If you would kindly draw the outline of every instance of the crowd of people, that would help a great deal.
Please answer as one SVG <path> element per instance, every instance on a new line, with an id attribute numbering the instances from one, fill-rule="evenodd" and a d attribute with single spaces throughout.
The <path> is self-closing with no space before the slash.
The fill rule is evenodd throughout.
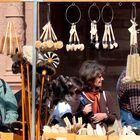
<path id="1" fill-rule="evenodd" d="M 53 108 L 49 115 L 50 115 L 49 123 L 47 124 L 53 125 L 58 124 L 61 126 L 65 126 L 64 118 L 66 117 L 70 120 L 71 124 L 73 116 L 77 117 L 82 117 L 83 123 L 87 124 L 90 123 L 94 129 L 96 126 L 96 124 L 100 124 L 100 125 L 105 127 L 106 131 L 108 131 L 108 126 L 112 125 L 115 121 L 120 119 L 118 115 L 118 110 L 116 110 L 116 99 L 119 103 L 122 125 L 123 126 L 131 126 L 136 129 L 140 130 L 140 87 L 139 83 L 123 83 L 121 79 L 125 76 L 125 71 L 121 74 L 118 80 L 116 87 L 116 94 L 118 95 L 118 99 L 114 98 L 112 93 L 103 89 L 102 86 L 104 79 L 105 67 L 94 60 L 85 60 L 81 66 L 79 72 L 79 77 L 73 76 L 70 77 L 61 75 L 56 78 L 49 83 L 48 90 L 49 93 L 52 98 L 51 103 L 53 104 Z M 5 81 L 1 79 L 0 82 L 0 121 L 1 125 L 9 124 L 13 122 L 18 120 L 18 104 L 14 94 L 11 89 Z"/>

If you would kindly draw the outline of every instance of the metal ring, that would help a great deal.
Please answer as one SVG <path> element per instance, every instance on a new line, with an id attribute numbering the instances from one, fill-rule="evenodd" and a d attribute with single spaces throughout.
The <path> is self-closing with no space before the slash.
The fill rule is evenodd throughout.
<path id="1" fill-rule="evenodd" d="M 117 4 L 121 7 L 122 6 L 122 2 L 120 2 Z"/>
<path id="2" fill-rule="evenodd" d="M 94 7 L 97 9 L 99 15 L 97 20 L 96 23 L 98 23 L 101 17 L 100 9 L 99 8 L 96 4 L 97 3 L 93 3 L 89 8 L 88 11 L 88 15 L 91 22 L 95 21 L 91 19 L 91 14 L 90 16 L 91 10 L 91 8 Z"/>
<path id="3" fill-rule="evenodd" d="M 101 13 L 101 15 L 102 19 L 105 24 L 109 24 L 113 21 L 114 15 L 113 9 L 111 5 L 108 3 L 102 8 Z M 104 18 L 103 14 L 106 7 L 109 7 L 111 11 L 112 15 L 111 20 L 108 22 L 105 21 Z"/>
<path id="4" fill-rule="evenodd" d="M 74 3 L 73 3 L 69 6 L 68 7 L 66 10 L 65 15 L 66 19 L 68 22 L 68 23 L 72 24 L 76 24 L 80 21 L 81 17 L 81 11 L 79 7 Z M 67 14 L 68 14 L 68 10 L 72 7 L 76 7 L 78 9 L 79 13 L 79 17 L 77 21 L 75 22 L 70 22 L 70 19 L 69 21 Z"/>
<path id="5" fill-rule="evenodd" d="M 136 21 L 136 3 L 132 3 L 131 18 L 132 20 Z"/>

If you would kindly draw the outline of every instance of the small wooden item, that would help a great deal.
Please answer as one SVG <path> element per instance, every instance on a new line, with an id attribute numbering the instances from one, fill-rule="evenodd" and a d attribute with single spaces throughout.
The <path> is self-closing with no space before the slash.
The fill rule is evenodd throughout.
<path id="1" fill-rule="evenodd" d="M 22 136 L 12 133 L 8 133 L 0 132 L 0 140 L 22 140 Z"/>

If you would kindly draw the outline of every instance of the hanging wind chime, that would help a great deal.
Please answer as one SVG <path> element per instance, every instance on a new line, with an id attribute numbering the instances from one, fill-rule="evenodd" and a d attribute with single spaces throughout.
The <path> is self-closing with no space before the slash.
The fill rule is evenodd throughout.
<path id="1" fill-rule="evenodd" d="M 69 44 L 66 44 L 66 50 L 69 51 L 77 51 L 78 50 L 83 51 L 85 47 L 84 44 L 80 43 L 80 40 L 77 32 L 76 25 L 80 20 L 81 18 L 81 12 L 78 6 L 74 3 L 72 3 L 66 10 L 65 15 L 67 21 L 69 21 L 67 22 L 71 24 L 71 28 L 69 32 L 70 34 L 69 40 Z M 75 8 L 78 9 L 79 13 L 79 17 L 77 21 L 75 22 L 71 22 L 68 18 L 68 12 L 71 8 Z"/>
<path id="2" fill-rule="evenodd" d="M 118 47 L 118 43 L 116 43 L 116 42 L 112 26 L 112 24 L 111 24 L 113 20 L 113 16 L 114 16 L 113 10 L 110 4 L 108 3 L 102 8 L 101 15 L 102 19 L 105 24 L 104 35 L 103 33 L 102 43 L 103 49 L 111 49 L 111 50 Z M 110 21 L 108 22 L 105 21 L 104 16 L 104 12 L 107 7 L 109 7 L 111 9 L 112 17 Z"/>

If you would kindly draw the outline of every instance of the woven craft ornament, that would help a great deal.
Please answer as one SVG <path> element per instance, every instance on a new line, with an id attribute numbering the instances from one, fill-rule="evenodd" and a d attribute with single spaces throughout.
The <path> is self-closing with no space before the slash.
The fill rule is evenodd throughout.
<path id="1" fill-rule="evenodd" d="M 130 33 L 130 53 L 127 57 L 126 73 L 125 77 L 122 80 L 123 83 L 138 82 L 140 82 L 140 57 L 137 49 L 138 49 L 137 35 L 138 31 L 137 29 L 136 31 L 136 26 L 138 26 L 134 19 L 131 19 L 132 26 L 128 29 Z"/>
<path id="2" fill-rule="evenodd" d="M 112 27 L 112 25 L 110 24 L 105 24 L 105 28 L 102 40 L 103 49 L 105 49 L 110 48 L 108 49 L 113 49 L 118 47 L 118 43 L 116 43 L 114 33 Z"/>
<path id="3" fill-rule="evenodd" d="M 41 50 L 43 52 L 47 52 L 45 51 L 52 50 L 50 51 L 61 49 L 63 47 L 63 43 L 62 41 L 58 41 L 57 37 L 54 31 L 50 22 L 50 21 L 41 29 L 43 29 L 43 33 L 41 34 L 40 38 L 41 39 L 35 42 L 37 43 L 35 43 L 37 48 Z M 43 40 L 42 43 L 40 40 Z"/>
<path id="4" fill-rule="evenodd" d="M 44 59 L 50 64 L 52 64 L 56 69 L 58 65 L 59 65 L 60 61 L 60 60 L 57 54 L 53 52 L 48 52 L 44 54 Z"/>
<path id="5" fill-rule="evenodd" d="M 66 50 L 69 51 L 77 51 L 78 50 L 83 51 L 85 47 L 84 44 L 81 44 L 79 38 L 76 28 L 76 24 L 80 21 L 81 17 L 81 11 L 79 7 L 74 3 L 72 3 L 66 10 L 65 15 L 67 21 L 69 21 L 67 22 L 71 24 L 71 28 L 69 32 L 70 34 L 69 40 L 69 44 L 66 44 Z M 68 11 L 72 8 L 74 7 L 78 10 L 79 14 L 79 18 L 76 20 L 78 21 L 72 22 L 68 19 Z"/>
<path id="6" fill-rule="evenodd" d="M 95 4 L 97 3 L 93 3 L 89 8 L 88 11 L 88 15 L 91 22 L 90 38 L 90 42 L 91 44 L 95 44 L 95 48 L 98 49 L 99 49 L 99 44 L 100 46 L 98 32 L 97 25 L 98 21 L 99 22 L 101 16 L 99 7 Z M 93 16 L 95 12 L 96 9 L 97 12 L 95 13 L 98 13 L 98 17 L 97 14 L 95 17 Z M 91 16 L 92 13 L 92 18 Z"/>
<path id="7" fill-rule="evenodd" d="M 95 21 L 91 22 L 90 38 L 92 44 L 94 39 L 95 39 L 95 48 L 98 49 L 99 49 L 99 39 L 97 29 L 97 23 L 98 22 Z"/>
<path id="8" fill-rule="evenodd" d="M 84 48 L 84 44 L 80 44 L 80 42 L 78 34 L 76 28 L 76 24 L 72 24 L 71 27 L 69 34 L 70 32 L 69 43 L 70 44 L 66 44 L 66 50 L 69 51 L 77 51 L 78 50 L 83 51 L 85 47 Z"/>
<path id="9" fill-rule="evenodd" d="M 118 48 L 118 43 L 116 43 L 116 42 L 112 26 L 111 24 L 113 20 L 114 14 L 112 6 L 108 3 L 103 7 L 101 12 L 102 16 L 101 16 L 104 23 L 105 23 L 105 27 L 103 36 L 102 41 L 103 49 L 111 49 Z M 111 17 L 110 21 L 105 21 L 104 17 L 104 13 L 105 9 L 108 10 L 110 9 L 111 10 Z M 107 9 L 108 7 L 109 9 Z"/>

